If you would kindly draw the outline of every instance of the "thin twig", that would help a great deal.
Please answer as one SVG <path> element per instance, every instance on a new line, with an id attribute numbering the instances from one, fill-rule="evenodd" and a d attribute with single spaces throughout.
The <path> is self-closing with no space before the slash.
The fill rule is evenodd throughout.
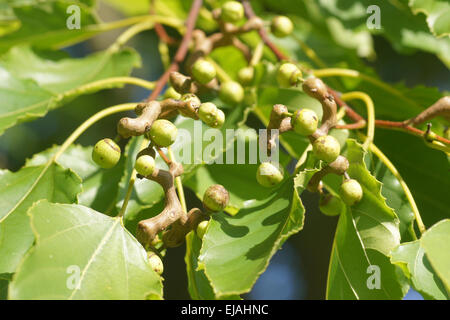
<path id="1" fill-rule="evenodd" d="M 162 76 L 160 77 L 155 86 L 155 88 L 150 95 L 145 101 L 150 101 L 156 99 L 168 81 L 170 76 L 170 73 L 178 70 L 180 64 L 184 59 L 187 53 L 192 36 L 192 32 L 194 29 L 203 0 L 194 0 L 189 13 L 186 24 L 186 32 L 172 62 L 172 63 Z"/>

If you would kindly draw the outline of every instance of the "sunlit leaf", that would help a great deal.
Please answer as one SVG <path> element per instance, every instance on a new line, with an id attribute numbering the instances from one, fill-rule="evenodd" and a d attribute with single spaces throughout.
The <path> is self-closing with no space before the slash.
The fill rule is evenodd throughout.
<path id="1" fill-rule="evenodd" d="M 31 250 L 22 263 L 10 286 L 9 293 L 11 299 L 133 299 L 162 298 L 162 288 L 161 279 L 153 270 L 147 261 L 147 255 L 144 249 L 137 241 L 123 226 L 120 218 L 112 218 L 80 205 L 69 205 L 53 204 L 46 201 L 42 201 L 31 208 L 29 212 L 36 237 L 36 246 Z"/>

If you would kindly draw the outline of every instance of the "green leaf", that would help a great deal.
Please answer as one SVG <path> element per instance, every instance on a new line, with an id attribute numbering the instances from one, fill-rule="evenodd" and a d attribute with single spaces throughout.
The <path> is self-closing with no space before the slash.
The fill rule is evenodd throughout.
<path id="1" fill-rule="evenodd" d="M 5 279 L 0 279 L 0 300 L 6 300 L 7 298 L 8 289 L 9 281 Z"/>
<path id="2" fill-rule="evenodd" d="M 376 4 L 378 6 L 380 15 L 380 28 L 369 28 L 368 30 L 374 34 L 381 34 L 390 41 L 395 49 L 403 53 L 407 53 L 417 49 L 435 54 L 448 66 L 450 65 L 450 38 L 446 37 L 441 38 L 437 38 L 430 32 L 427 23 L 422 15 L 414 15 L 406 3 L 389 1 L 377 1 Z M 352 28 L 367 29 L 366 24 L 370 16 L 375 13 L 367 14 L 367 8 L 375 3 L 371 0 L 363 0 L 353 1 L 350 6 L 346 1 L 338 0 L 328 0 L 326 1 L 320 1 L 320 5 L 324 10 L 323 15 L 329 15 L 330 14 L 341 20 L 344 25 L 348 28 Z M 439 10 L 444 16 L 448 6 L 438 6 L 437 3 L 442 1 L 430 1 L 426 4 L 423 0 L 415 8 L 429 9 L 432 5 L 434 10 Z M 433 15 L 428 23 L 432 20 L 436 19 L 441 30 L 448 30 L 448 19 L 440 20 L 438 15 Z"/>
<path id="3" fill-rule="evenodd" d="M 41 48 L 58 48 L 79 42 L 85 40 L 102 31 L 102 28 L 98 25 L 98 20 L 92 8 L 92 3 L 84 1 L 70 0 L 47 1 L 45 2 L 32 0 L 34 1 L 10 1 L 9 5 L 16 19 L 20 21 L 20 27 L 14 32 L 8 34 L 0 39 L 0 52 L 5 52 L 11 47 L 18 44 L 31 44 Z M 67 8 L 72 5 L 76 5 L 79 9 L 80 17 L 80 29 L 69 29 L 67 26 L 68 19 L 74 12 L 67 13 Z"/>
<path id="4" fill-rule="evenodd" d="M 190 232 L 186 238 L 186 251 L 185 258 L 188 280 L 188 290 L 192 299 L 197 300 L 212 300 L 216 299 L 225 300 L 241 300 L 240 295 L 235 295 L 216 297 L 209 281 L 205 275 L 203 270 L 199 269 L 198 260 L 202 243 L 201 239 L 197 236 L 195 232 Z"/>
<path id="5" fill-rule="evenodd" d="M 135 238 L 131 236 L 123 226 L 120 218 L 111 218 L 89 208 L 79 205 L 71 205 L 53 204 L 46 201 L 41 201 L 29 210 L 32 227 L 36 237 L 36 245 L 24 259 L 10 285 L 9 294 L 11 299 L 130 299 L 162 298 L 162 286 L 161 279 L 152 269 L 147 260 L 147 253 Z"/>
<path id="6" fill-rule="evenodd" d="M 339 219 L 332 250 L 328 277 L 327 294 L 327 299 L 401 299 L 405 293 L 403 282 L 398 279 L 398 273 L 395 266 L 391 264 L 388 257 L 392 249 L 398 246 L 400 242 L 399 223 L 394 211 L 386 205 L 385 199 L 381 196 L 381 183 L 376 180 L 366 168 L 364 161 L 364 152 L 362 146 L 349 139 L 347 143 L 347 155 L 350 165 L 348 172 L 351 178 L 358 180 L 362 187 L 364 194 L 362 200 L 352 207 L 344 207 Z M 377 276 L 376 270 L 380 270 L 379 288 L 375 280 Z"/>
<path id="7" fill-rule="evenodd" d="M 183 184 L 195 191 L 200 200 L 208 187 L 214 184 L 221 184 L 229 191 L 230 199 L 226 211 L 234 214 L 242 208 L 251 207 L 253 202 L 267 198 L 272 192 L 272 190 L 261 186 L 256 182 L 256 173 L 258 166 L 257 164 L 213 164 L 199 168 L 191 178 Z"/>
<path id="8" fill-rule="evenodd" d="M 409 5 L 415 14 L 422 13 L 428 16 L 426 20 L 430 29 L 435 35 L 439 37 L 447 35 L 450 35 L 450 21 L 448 18 L 450 14 L 450 4 L 448 1 L 432 0 L 409 0 Z"/>
<path id="9" fill-rule="evenodd" d="M 450 165 L 447 156 L 442 152 L 429 148 L 422 139 L 403 132 L 388 130 L 377 129 L 375 136 L 375 143 L 386 155 L 396 167 L 399 172 L 410 189 L 426 226 L 430 226 L 439 221 L 449 217 L 450 198 L 448 196 L 448 190 L 450 190 Z M 407 148 L 399 147 L 400 146 L 407 146 Z"/>
<path id="10" fill-rule="evenodd" d="M 274 104 L 285 104 L 290 112 L 294 112 L 299 109 L 304 108 L 314 110 L 321 120 L 323 111 L 320 103 L 316 100 L 306 95 L 303 91 L 296 89 L 284 89 L 274 85 L 260 85 L 258 93 L 258 99 L 257 106 L 252 110 L 261 121 L 267 126 L 269 122 L 272 109 Z M 280 143 L 292 157 L 299 159 L 310 144 L 308 138 L 292 131 L 284 132 L 280 137 Z M 333 135 L 343 146 L 348 136 L 348 131 L 344 130 L 331 130 L 329 134 Z"/>
<path id="11" fill-rule="evenodd" d="M 81 182 L 78 176 L 69 170 L 66 170 L 57 164 L 49 161 L 45 165 L 23 168 L 17 172 L 1 171 L 0 177 L 0 273 L 14 272 L 22 257 L 32 244 L 34 239 L 27 214 L 28 208 L 35 202 L 42 199 L 46 199 L 53 202 L 66 203 L 77 203 L 77 196 L 81 191 Z"/>
<path id="12" fill-rule="evenodd" d="M 400 266 L 404 271 L 414 289 L 420 293 L 424 298 L 431 299 L 449 299 L 442 282 L 434 271 L 423 249 L 420 244 L 420 240 L 415 241 L 402 244 L 391 253 L 391 262 Z"/>
<path id="13" fill-rule="evenodd" d="M 93 54 L 82 58 L 67 58 L 56 61 L 47 59 L 40 56 L 31 50 L 30 47 L 14 47 L 1 57 L 1 65 L 6 69 L 14 76 L 21 79 L 32 79 L 41 87 L 54 94 L 61 94 L 84 85 L 84 84 L 107 78 L 129 74 L 133 68 L 140 65 L 140 60 L 138 55 L 133 49 L 115 50 L 111 49 Z"/>
<path id="14" fill-rule="evenodd" d="M 140 62 L 139 57 L 135 51 L 128 49 L 118 50 L 108 50 L 78 59 L 69 58 L 56 61 L 45 59 L 39 56 L 27 47 L 15 47 L 0 59 L 0 134 L 6 129 L 16 124 L 43 116 L 50 110 L 60 106 L 79 95 L 92 93 L 102 89 L 120 86 L 120 84 L 102 84 L 95 86 L 87 85 L 94 81 L 111 77 L 128 75 L 134 67 L 138 66 Z"/>
<path id="15" fill-rule="evenodd" d="M 198 258 L 202 244 L 202 241 L 198 237 L 195 232 L 190 232 L 186 238 L 186 248 L 185 261 L 187 270 L 188 282 L 188 290 L 190 295 L 192 299 L 197 300 L 212 300 L 216 298 L 213 290 L 208 280 L 205 275 L 203 270 L 198 270 Z"/>
<path id="16" fill-rule="evenodd" d="M 150 12 L 150 2 L 147 0 L 133 0 L 129 1 L 115 0 L 104 0 L 101 2 L 104 2 L 118 10 L 129 16 L 138 15 L 142 15 L 146 14 Z"/>
<path id="17" fill-rule="evenodd" d="M 199 258 L 199 265 L 204 271 L 211 284 L 216 295 L 220 297 L 232 294 L 240 294 L 249 292 L 260 274 L 264 272 L 271 258 L 289 236 L 302 230 L 305 210 L 299 198 L 311 176 L 318 170 L 310 166 L 298 174 L 294 180 L 288 179 L 277 189 L 266 198 L 253 201 L 251 205 L 240 210 L 238 214 L 232 217 L 222 213 L 213 216 L 207 231 L 204 236 Z"/>
<path id="18" fill-rule="evenodd" d="M 421 245 L 424 249 L 427 257 L 431 264 L 431 265 L 445 285 L 447 290 L 448 295 L 450 291 L 450 252 L 448 249 L 448 245 L 450 242 L 450 219 L 446 219 L 439 222 L 426 231 L 423 235 L 420 241 Z"/>
<path id="19" fill-rule="evenodd" d="M 57 162 L 65 168 L 73 170 L 81 179 L 83 190 L 78 196 L 78 203 L 90 207 L 98 212 L 110 213 L 116 203 L 119 185 L 119 182 L 123 175 L 125 160 L 125 155 L 113 169 L 103 169 L 93 162 L 91 155 L 92 155 L 93 146 L 85 147 L 78 145 L 72 145 L 60 156 Z M 59 146 L 55 146 L 47 150 L 34 155 L 31 159 L 26 162 L 26 166 L 33 166 L 42 165 L 49 161 L 53 155 L 57 152 Z"/>
<path id="20" fill-rule="evenodd" d="M 401 236 L 402 242 L 414 240 L 414 221 L 415 217 L 410 204 L 398 180 L 384 164 L 371 153 L 370 157 L 366 157 L 366 164 L 376 179 L 382 183 L 382 187 L 381 191 L 382 195 L 386 200 L 386 204 L 395 211 L 400 221 L 399 228 Z"/>

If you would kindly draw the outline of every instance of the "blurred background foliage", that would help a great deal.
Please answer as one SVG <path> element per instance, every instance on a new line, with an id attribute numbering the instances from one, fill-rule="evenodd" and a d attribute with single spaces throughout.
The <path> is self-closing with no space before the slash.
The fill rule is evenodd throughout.
<path id="1" fill-rule="evenodd" d="M 320 67 L 324 64 L 330 67 L 349 67 L 369 73 L 376 72 L 383 81 L 390 83 L 401 83 L 410 88 L 418 85 L 436 87 L 442 92 L 450 91 L 450 47 L 448 35 L 445 31 L 450 19 L 449 11 L 431 24 L 425 11 L 415 7 L 409 8 L 406 0 L 363 1 L 315 0 L 264 0 L 252 2 L 257 12 L 266 18 L 279 14 L 287 14 L 293 19 L 296 29 L 294 37 L 275 41 L 301 63 L 309 67 Z M 257 282 L 252 291 L 244 298 L 257 299 L 324 299 L 329 259 L 337 219 L 324 216 L 318 210 L 318 199 L 316 195 L 304 191 L 302 198 L 307 214 L 307 222 L 301 232 L 291 237 L 279 252 L 274 257 L 268 269 Z M 105 107 L 132 101 L 140 101 L 149 95 L 148 91 L 130 86 L 119 89 L 113 89 L 79 97 L 63 107 L 52 111 L 45 117 L 10 128 L 0 138 L 0 167 L 16 171 L 34 154 L 57 144 L 61 144 L 82 121 Z M 136 49 L 142 57 L 142 67 L 134 69 L 132 76 L 155 81 L 164 70 L 158 49 L 158 40 L 154 31 L 150 30 L 137 35 L 128 45 Z M 184 270 L 184 247 L 168 250 L 164 275 L 165 295 L 166 299 L 188 299 L 187 280 Z M 103 0 L 96 3 L 99 19 L 106 22 L 123 19 L 129 16 L 146 14 L 150 8 L 149 0 Z M 81 57 L 108 47 L 124 29 L 119 28 L 93 36 L 86 41 L 65 47 L 62 52 L 73 57 Z M 94 125 L 77 142 L 82 145 L 91 145 L 103 137 L 115 137 L 116 124 L 121 115 L 114 115 Z M 156 1 L 158 13 L 185 18 L 192 1 L 162 0 Z M 16 29 L 14 14 L 6 4 L 0 4 L 0 36 Z M 374 3 L 381 8 L 381 30 L 369 30 L 366 26 L 368 15 L 366 8 Z M 211 32 L 216 27 L 207 12 L 202 11 L 198 25 Z M 198 198 L 186 187 L 188 206 L 198 205 Z M 263 126 L 256 117 L 251 115 L 247 125 L 257 128 Z M 384 141 L 379 141 L 389 156 L 395 147 Z M 318 56 L 308 55 L 304 45 L 314 48 Z M 206 0 L 212 6 L 218 6 L 221 1 Z M 177 31 L 169 28 L 169 34 L 178 37 Z M 93 1 L 81 1 L 89 5 Z M 267 51 L 268 58 L 274 58 Z M 171 53 L 177 48 L 170 47 Z"/>

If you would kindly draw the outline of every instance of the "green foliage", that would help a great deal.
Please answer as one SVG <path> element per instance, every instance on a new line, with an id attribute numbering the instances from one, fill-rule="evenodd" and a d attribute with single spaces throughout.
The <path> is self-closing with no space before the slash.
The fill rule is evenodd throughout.
<path id="1" fill-rule="evenodd" d="M 0 226 L 0 255 L 2 258 L 0 261 L 0 273 L 11 273 L 15 271 L 22 257 L 31 246 L 34 240 L 27 213 L 28 208 L 35 202 L 39 200 L 44 199 L 57 203 L 77 203 L 77 196 L 81 190 L 81 180 L 74 172 L 69 169 L 65 170 L 51 159 L 46 164 L 35 166 L 25 167 L 17 172 L 2 171 L 0 178 L 0 201 L 1 205 Z"/>
<path id="2" fill-rule="evenodd" d="M 36 245 L 23 261 L 12 282 L 9 291 L 9 297 L 13 299 L 134 299 L 162 298 L 162 286 L 160 277 L 154 272 L 147 260 L 147 254 L 137 241 L 123 228 L 120 218 L 111 218 L 81 205 L 64 205 L 52 204 L 46 201 L 40 201 L 29 210 L 31 222 L 37 241 Z M 122 262 L 115 264 L 115 268 L 110 267 L 113 261 Z M 55 285 L 49 286 L 49 281 Z"/>
<path id="3" fill-rule="evenodd" d="M 80 95 L 95 92 L 101 89 L 120 86 L 121 84 L 112 85 L 107 83 L 93 86 L 87 85 L 95 81 L 112 77 L 128 75 L 133 67 L 139 66 L 140 60 L 135 51 L 129 49 L 117 50 L 109 50 L 97 53 L 87 57 L 79 59 L 66 58 L 58 61 L 49 60 L 39 56 L 28 47 L 14 47 L 0 59 L 0 99 L 4 102 L 0 107 L 0 134 L 6 129 L 18 123 L 33 120 L 44 115 L 50 110 L 58 107 Z"/>
<path id="4" fill-rule="evenodd" d="M 321 186 L 334 201 L 324 212 L 338 220 L 331 252 L 319 252 L 330 257 L 326 294 L 326 299 L 402 299 L 410 286 L 427 299 L 449 299 L 450 285 L 450 225 L 449 216 L 450 164 L 448 154 L 434 149 L 421 137 L 401 131 L 376 128 L 374 142 L 396 168 L 384 161 L 379 154 L 364 149 L 355 130 L 332 129 L 328 134 L 333 143 L 329 148 L 317 148 L 322 140 L 308 138 L 321 126 L 323 106 L 305 93 L 300 83 L 326 68 L 351 68 L 352 72 L 318 75 L 331 87 L 341 92 L 363 91 L 374 100 L 376 119 L 402 121 L 413 118 L 447 93 L 424 82 L 414 86 L 384 82 L 378 65 L 389 63 L 375 51 L 374 38 L 383 37 L 402 58 L 418 50 L 450 67 L 450 6 L 446 0 L 365 1 L 323 0 L 311 1 L 266 0 L 251 2 L 257 14 L 266 22 L 285 13 L 293 23 L 273 29 L 270 39 L 294 64 L 278 61 L 266 45 L 261 56 L 251 60 L 234 44 L 216 48 L 206 56 L 215 63 L 199 69 L 183 62 L 179 72 L 191 71 L 196 81 L 207 85 L 216 75 L 219 86 L 212 89 L 200 86 L 193 107 L 201 121 L 196 121 L 183 112 L 176 118 L 169 116 L 171 128 L 148 127 L 149 136 L 157 145 L 170 148 L 171 161 L 182 162 L 184 171 L 179 181 L 201 200 L 209 186 L 220 184 L 230 193 L 227 207 L 219 205 L 204 229 L 187 233 L 185 259 L 189 293 L 192 299 L 241 299 L 241 295 L 250 292 L 258 278 L 267 268 L 273 256 L 291 236 L 302 230 L 310 214 L 301 201 L 311 197 L 305 191 L 312 177 L 341 154 L 349 160 L 348 176 L 358 182 L 363 192 L 362 198 L 355 203 L 339 193 L 344 177 L 333 174 L 326 175 Z M 135 178 L 136 172 L 149 175 L 136 160 L 138 153 L 150 143 L 143 135 L 118 142 L 124 152 L 112 170 L 101 169 L 91 158 L 93 147 L 71 144 L 52 147 L 34 155 L 18 171 L 0 170 L 0 299 L 163 299 L 163 279 L 155 272 L 144 246 L 135 239 L 138 222 L 158 215 L 166 206 L 164 190 L 158 182 Z M 149 1 L 103 0 L 111 7 L 127 15 L 126 19 L 104 23 L 97 17 L 98 4 L 92 0 L 33 1 L 12 1 L 0 6 L 0 134 L 11 127 L 40 118 L 82 95 L 89 95 L 101 90 L 122 87 L 123 81 L 141 62 L 138 52 L 124 46 L 124 38 L 113 43 L 106 49 L 76 59 L 61 49 L 87 40 L 106 31 L 126 26 L 136 26 L 146 18 L 151 8 Z M 264 181 L 257 173 L 263 159 L 252 161 L 247 153 L 245 163 L 225 164 L 226 152 L 240 143 L 248 149 L 262 141 L 256 134 L 247 136 L 240 132 L 227 141 L 213 137 L 206 142 L 200 134 L 213 127 L 225 137 L 228 129 L 260 128 L 269 124 L 274 104 L 285 104 L 290 114 L 301 116 L 300 110 L 312 110 L 309 117 L 289 119 L 293 129 L 280 135 L 280 172 L 274 181 Z M 205 1 L 195 26 L 210 34 L 220 30 L 212 10 L 222 8 L 222 19 L 234 23 L 237 29 L 244 23 L 240 3 L 222 7 L 224 1 Z M 171 37 L 178 38 L 186 29 L 175 22 L 187 19 L 192 0 L 155 0 L 155 10 Z M 70 30 L 66 26 L 68 5 L 78 5 L 83 28 Z M 239 39 L 252 55 L 261 39 L 256 31 L 240 35 Z M 448 118 L 437 117 L 429 121 L 435 133 L 442 136 L 449 125 Z M 380 7 L 380 28 L 367 27 L 371 16 L 367 9 L 371 4 Z M 414 208 L 394 171 L 400 174 L 409 188 L 418 208 Z M 366 106 L 359 101 L 348 101 L 352 107 L 367 120 Z M 168 164 L 157 153 L 153 167 L 167 171 Z M 415 210 L 423 217 L 426 231 L 418 230 Z M 162 58 L 173 59 L 173 51 L 159 47 Z M 104 101 L 86 99 L 88 105 L 106 107 Z M 97 138 L 90 131 L 86 140 L 92 145 Z M 352 123 L 346 113 L 338 124 Z M 378 289 L 376 277 L 378 268 L 381 273 Z M 166 269 L 157 258 L 159 272 Z M 367 60 L 375 62 L 376 70 L 367 64 Z M 181 99 L 169 91 L 165 96 Z M 114 126 L 108 132 L 109 136 L 116 133 Z M 165 251 L 160 250 L 163 265 Z"/>

